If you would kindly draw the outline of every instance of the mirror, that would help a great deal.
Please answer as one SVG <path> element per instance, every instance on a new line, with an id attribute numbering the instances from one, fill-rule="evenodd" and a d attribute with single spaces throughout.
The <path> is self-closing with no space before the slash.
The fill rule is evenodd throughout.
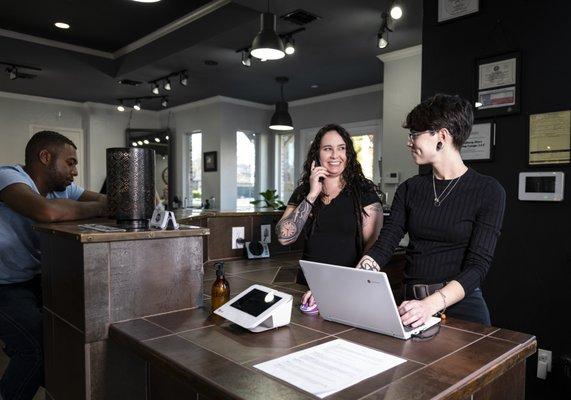
<path id="1" fill-rule="evenodd" d="M 176 188 L 174 174 L 174 138 L 169 129 L 126 129 L 126 138 L 128 147 L 137 147 L 150 148 L 155 150 L 155 189 L 162 202 L 167 208 L 172 210 L 175 200 Z"/>

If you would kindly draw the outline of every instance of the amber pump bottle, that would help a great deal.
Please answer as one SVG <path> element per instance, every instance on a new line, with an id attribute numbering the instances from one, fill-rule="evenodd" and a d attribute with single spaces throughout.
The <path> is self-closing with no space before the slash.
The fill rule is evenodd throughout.
<path id="1" fill-rule="evenodd" d="M 216 279 L 212 285 L 211 294 L 211 298 L 212 310 L 215 310 L 220 307 L 228 301 L 230 297 L 230 289 L 228 281 L 224 277 L 224 262 L 218 262 L 214 264 L 216 268 Z"/>

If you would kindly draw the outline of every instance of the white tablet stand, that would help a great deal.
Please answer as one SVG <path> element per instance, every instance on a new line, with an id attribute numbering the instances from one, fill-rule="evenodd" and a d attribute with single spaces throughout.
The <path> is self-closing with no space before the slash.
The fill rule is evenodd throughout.
<path id="1" fill-rule="evenodd" d="M 291 295 L 257 284 L 251 286 L 222 306 L 213 312 L 244 328 L 256 333 L 290 324 L 293 300 Z M 272 303 L 277 297 L 281 298 L 258 315 L 253 315 L 246 311 L 242 311 L 247 308 L 238 309 L 244 303 L 239 300 L 243 298 L 252 300 L 249 304 L 254 304 L 262 309 L 264 306 L 264 298 L 266 303 Z M 250 299 L 255 297 L 257 297 L 257 299 Z M 263 299 L 257 302 L 255 300 Z"/>

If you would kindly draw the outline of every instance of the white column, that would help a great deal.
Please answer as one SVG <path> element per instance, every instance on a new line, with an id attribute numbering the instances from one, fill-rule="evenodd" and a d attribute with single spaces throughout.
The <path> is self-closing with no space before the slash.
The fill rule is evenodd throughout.
<path id="1" fill-rule="evenodd" d="M 412 47 L 379 55 L 378 57 L 383 63 L 384 72 L 383 77 L 383 99 L 381 148 L 383 175 L 389 172 L 399 172 L 400 176 L 399 183 L 418 173 L 418 166 L 413 162 L 409 152 L 406 147 L 407 131 L 401 127 L 408 112 L 421 101 L 421 85 L 422 45 Z M 383 178 L 382 183 L 382 189 L 388 196 L 388 204 L 392 203 L 397 184 L 386 184 Z"/>

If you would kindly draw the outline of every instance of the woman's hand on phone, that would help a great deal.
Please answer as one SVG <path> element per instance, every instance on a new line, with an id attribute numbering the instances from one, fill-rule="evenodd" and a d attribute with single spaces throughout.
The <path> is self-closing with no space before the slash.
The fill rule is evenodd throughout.
<path id="1" fill-rule="evenodd" d="M 314 160 L 311 165 L 311 174 L 309 179 L 310 187 L 309 195 L 313 198 L 317 198 L 320 194 L 322 190 L 322 183 L 319 178 L 325 178 L 329 175 L 326 168 L 321 166 L 317 166 Z"/>

